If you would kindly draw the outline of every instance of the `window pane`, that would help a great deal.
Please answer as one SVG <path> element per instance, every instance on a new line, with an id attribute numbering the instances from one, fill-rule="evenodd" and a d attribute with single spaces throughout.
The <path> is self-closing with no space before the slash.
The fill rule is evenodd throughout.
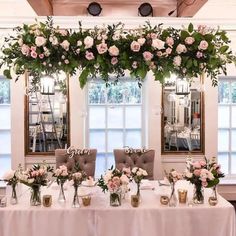
<path id="1" fill-rule="evenodd" d="M 106 169 L 106 161 L 104 152 L 103 154 L 99 154 L 99 152 L 96 157 L 96 163 L 95 176 L 96 178 L 100 178 L 102 174 L 103 176 Z"/>
<path id="2" fill-rule="evenodd" d="M 89 96 L 88 94 L 89 98 L 89 104 L 104 104 L 105 102 L 105 92 L 106 88 L 104 83 L 99 83 L 93 82 L 95 83 L 90 82 L 92 83 L 89 83 L 89 91 L 88 89 Z"/>
<path id="3" fill-rule="evenodd" d="M 126 128 L 141 128 L 141 108 L 140 106 L 134 107 L 126 107 L 126 115 L 125 120 L 126 124 Z"/>
<path id="4" fill-rule="evenodd" d="M 123 128 L 123 108 L 121 107 L 115 107 L 110 106 L 109 108 L 108 106 L 108 128 Z"/>
<path id="5" fill-rule="evenodd" d="M 92 128 L 105 128 L 105 121 L 106 123 L 105 114 L 105 107 L 90 107 L 89 112 L 89 127 Z"/>
<path id="6" fill-rule="evenodd" d="M 98 152 L 103 152 L 107 151 L 105 149 L 105 131 L 95 130 L 90 130 L 90 133 L 89 138 L 90 142 L 89 147 L 92 148 L 96 148 Z"/>
<path id="7" fill-rule="evenodd" d="M 218 127 L 221 128 L 228 128 L 230 124 L 229 125 L 230 111 L 229 106 L 219 106 L 218 109 Z"/>
<path id="8" fill-rule="evenodd" d="M 128 131 L 127 129 L 126 134 L 126 140 L 125 145 L 133 148 L 140 148 L 141 146 L 141 132 L 140 130 L 136 131 L 132 130 Z"/>
<path id="9" fill-rule="evenodd" d="M 231 153 L 231 174 L 236 174 L 236 153 Z"/>
<path id="10" fill-rule="evenodd" d="M 221 166 L 221 170 L 224 174 L 228 174 L 228 160 L 229 156 L 228 158 L 228 153 L 219 153 L 218 156 L 218 162 Z"/>
<path id="11" fill-rule="evenodd" d="M 0 134 L 0 154 L 10 154 L 11 152 L 11 138 L 10 131 L 1 131 Z"/>
<path id="12" fill-rule="evenodd" d="M 231 109 L 232 109 L 231 112 L 231 126 L 236 128 L 236 106 L 232 106 Z"/>
<path id="13" fill-rule="evenodd" d="M 229 131 L 227 130 L 219 130 L 218 133 L 218 151 L 228 151 L 229 149 Z"/>
<path id="14" fill-rule="evenodd" d="M 231 133 L 231 149 L 232 151 L 236 151 L 236 130 L 232 130 Z"/>
<path id="15" fill-rule="evenodd" d="M 126 82 L 125 84 L 124 95 L 125 99 L 125 103 L 132 104 L 137 104 L 141 103 L 141 88 L 139 88 L 138 83 L 134 82 Z"/>
<path id="16" fill-rule="evenodd" d="M 0 78 L 0 104 L 10 104 L 10 80 L 6 79 Z"/>
<path id="17" fill-rule="evenodd" d="M 110 169 L 113 165 L 113 169 L 115 167 L 115 163 L 114 156 L 113 154 L 108 154 L 107 157 L 107 168 Z"/>
<path id="18" fill-rule="evenodd" d="M 236 103 L 236 82 L 232 82 L 231 85 L 231 93 L 232 103 Z"/>
<path id="19" fill-rule="evenodd" d="M 229 97 L 230 85 L 228 81 L 219 81 L 218 94 L 218 102 L 221 103 L 229 103 L 230 101 Z"/>
<path id="20" fill-rule="evenodd" d="M 112 130 L 108 131 L 108 135 L 107 139 L 108 145 L 108 152 L 113 152 L 113 149 L 118 148 L 123 148 L 124 145 L 123 140 L 123 130 L 117 131 L 110 131 Z"/>
<path id="21" fill-rule="evenodd" d="M 107 95 L 108 103 L 113 103 L 117 104 L 119 103 L 123 103 L 123 94 L 124 88 L 122 84 L 123 83 L 118 83 L 115 85 L 109 85 L 111 86 L 107 88 Z"/>
<path id="22" fill-rule="evenodd" d="M 10 129 L 11 118 L 10 113 L 10 106 L 6 105 L 7 106 L 3 105 L 5 106 L 0 106 L 0 129 Z"/>
<path id="23" fill-rule="evenodd" d="M 5 172 L 11 169 L 11 159 L 10 155 L 0 155 L 0 178 L 2 177 Z"/>

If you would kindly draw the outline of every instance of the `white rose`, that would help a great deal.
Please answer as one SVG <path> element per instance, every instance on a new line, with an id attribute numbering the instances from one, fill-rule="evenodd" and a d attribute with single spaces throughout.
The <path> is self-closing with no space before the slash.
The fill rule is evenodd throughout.
<path id="1" fill-rule="evenodd" d="M 124 184 L 128 184 L 129 183 L 129 179 L 125 174 L 121 174 L 123 175 L 120 177 L 120 179 L 123 185 Z"/>
<path id="2" fill-rule="evenodd" d="M 176 66 L 180 66 L 181 64 L 181 62 L 182 60 L 180 56 L 175 56 L 173 62 L 174 65 Z"/>
<path id="3" fill-rule="evenodd" d="M 136 173 L 138 169 L 138 167 L 134 167 L 132 170 L 132 173 Z"/>
<path id="4" fill-rule="evenodd" d="M 7 180 L 7 181 L 13 178 L 15 174 L 15 171 L 11 170 L 8 171 L 4 174 L 2 178 L 4 179 L 2 180 Z"/>
<path id="5" fill-rule="evenodd" d="M 142 173 L 143 176 L 147 176 L 148 174 L 146 170 L 143 170 Z"/>
<path id="6" fill-rule="evenodd" d="M 92 37 L 88 36 L 87 35 L 84 39 L 85 49 L 91 48 L 92 47 L 94 43 L 94 39 Z"/>
<path id="7" fill-rule="evenodd" d="M 46 41 L 47 40 L 43 37 L 41 36 L 37 36 L 39 37 L 36 37 L 35 42 L 36 46 L 39 47 L 45 45 Z"/>
<path id="8" fill-rule="evenodd" d="M 185 45 L 181 44 L 179 44 L 176 49 L 176 52 L 179 54 L 187 52 L 187 49 Z"/>
<path id="9" fill-rule="evenodd" d="M 153 39 L 152 42 L 152 47 L 156 49 L 160 50 L 165 48 L 165 42 L 159 39 Z"/>
<path id="10" fill-rule="evenodd" d="M 139 38 L 137 41 L 141 46 L 145 43 L 146 39 L 144 38 Z"/>
<path id="11" fill-rule="evenodd" d="M 66 40 L 65 40 L 60 44 L 61 46 L 61 47 L 67 51 L 69 50 L 70 43 Z"/>
<path id="12" fill-rule="evenodd" d="M 58 45 L 58 41 L 57 37 L 53 36 L 52 35 L 49 39 L 49 40 L 52 44 L 52 45 L 56 46 L 54 45 Z"/>
<path id="13" fill-rule="evenodd" d="M 82 45 L 82 41 L 78 40 L 77 42 L 77 46 L 80 47 Z"/>
<path id="14" fill-rule="evenodd" d="M 119 49 L 114 45 L 110 47 L 109 48 L 108 50 L 110 55 L 113 56 L 118 56 L 119 54 Z"/>
<path id="15" fill-rule="evenodd" d="M 142 176 L 143 175 L 142 170 L 138 170 L 136 173 L 137 176 Z"/>
<path id="16" fill-rule="evenodd" d="M 186 172 L 185 176 L 188 178 L 192 178 L 193 174 L 192 173 L 188 171 L 189 172 Z"/>
<path id="17" fill-rule="evenodd" d="M 116 41 L 120 39 L 120 33 L 115 33 L 112 37 L 113 40 Z"/>

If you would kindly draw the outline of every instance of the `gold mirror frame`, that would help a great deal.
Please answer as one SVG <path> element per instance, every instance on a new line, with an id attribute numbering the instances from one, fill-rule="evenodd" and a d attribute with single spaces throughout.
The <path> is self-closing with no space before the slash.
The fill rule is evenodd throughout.
<path id="1" fill-rule="evenodd" d="M 55 149 L 54 151 L 42 152 L 30 152 L 29 149 L 29 105 L 29 97 L 27 94 L 27 90 L 29 83 L 29 77 L 27 71 L 25 74 L 25 82 L 26 88 L 24 102 L 24 109 L 25 123 L 24 121 L 25 131 L 24 133 L 25 137 L 25 156 L 46 156 L 50 155 L 51 156 L 55 154 Z M 70 145 L 70 112 L 69 93 L 69 77 L 66 73 L 65 77 L 66 83 L 66 98 L 67 96 L 66 105 L 66 117 L 67 141 L 67 147 L 71 146 Z"/>
<path id="2" fill-rule="evenodd" d="M 181 151 L 173 151 L 165 150 L 165 146 L 164 129 L 165 122 L 164 119 L 164 113 L 165 109 L 164 104 L 164 85 L 162 85 L 162 107 L 161 126 L 161 154 L 164 155 L 190 155 L 188 154 L 195 155 L 204 155 L 205 153 L 205 109 L 205 101 L 204 92 L 202 91 L 199 92 L 201 101 L 200 104 L 200 110 L 201 114 L 200 117 L 201 121 L 200 130 L 200 148 L 199 150 L 195 150 L 189 151 L 191 150 Z M 200 78 L 200 84 L 203 89 L 204 86 L 204 76 L 203 74 Z"/>

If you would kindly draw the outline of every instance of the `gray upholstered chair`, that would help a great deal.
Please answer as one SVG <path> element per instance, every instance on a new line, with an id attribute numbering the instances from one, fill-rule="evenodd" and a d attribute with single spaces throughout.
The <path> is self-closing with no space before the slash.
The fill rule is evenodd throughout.
<path id="1" fill-rule="evenodd" d="M 73 158 L 70 158 L 65 149 L 56 149 L 55 152 L 56 162 L 56 166 L 57 168 L 62 165 L 63 165 L 67 166 L 68 170 L 72 170 L 75 165 L 75 160 L 79 162 L 79 165 L 82 171 L 83 170 L 88 175 L 86 176 L 90 176 L 94 177 L 95 171 L 95 167 L 96 159 L 97 149 L 90 149 L 90 154 L 86 154 L 80 155 L 76 154 Z"/>
<path id="2" fill-rule="evenodd" d="M 154 161 L 155 151 L 153 150 L 148 150 L 147 152 L 140 154 L 135 153 L 129 154 L 125 153 L 125 150 L 123 149 L 115 149 L 113 150 L 115 159 L 115 164 L 117 169 L 121 170 L 125 167 L 130 167 L 131 169 L 134 167 L 139 167 L 147 171 L 148 174 L 147 179 L 153 180 L 153 175 Z"/>

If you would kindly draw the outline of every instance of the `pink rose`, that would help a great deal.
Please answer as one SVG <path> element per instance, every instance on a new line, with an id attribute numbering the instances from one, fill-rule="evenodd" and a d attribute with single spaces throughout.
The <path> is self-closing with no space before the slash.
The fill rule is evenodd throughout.
<path id="1" fill-rule="evenodd" d="M 139 43 L 137 41 L 133 41 L 130 46 L 131 50 L 135 52 L 139 52 L 140 51 L 140 47 L 141 47 Z"/>
<path id="2" fill-rule="evenodd" d="M 199 162 L 202 167 L 206 166 L 206 162 L 204 160 L 200 160 Z"/>
<path id="3" fill-rule="evenodd" d="M 171 37 L 167 37 L 166 40 L 166 44 L 171 47 L 174 45 L 174 39 Z"/>
<path id="4" fill-rule="evenodd" d="M 21 50 L 22 54 L 28 56 L 30 51 L 30 49 L 28 45 L 24 44 L 23 44 L 21 48 Z"/>
<path id="5" fill-rule="evenodd" d="M 111 62 L 112 65 L 114 65 L 118 63 L 118 61 L 117 57 L 112 57 Z"/>
<path id="6" fill-rule="evenodd" d="M 39 54 L 39 58 L 42 59 L 44 58 L 44 54 Z"/>
<path id="7" fill-rule="evenodd" d="M 35 43 L 37 47 L 38 47 L 42 46 L 46 44 L 46 39 L 44 37 L 40 36 L 38 36 L 37 38 L 36 36 Z"/>
<path id="8" fill-rule="evenodd" d="M 147 51 L 143 52 L 143 57 L 145 61 L 151 61 L 152 57 L 153 59 L 153 54 L 151 52 Z"/>
<path id="9" fill-rule="evenodd" d="M 196 176 L 200 176 L 201 173 L 201 169 L 195 169 L 193 172 L 194 175 Z"/>
<path id="10" fill-rule="evenodd" d="M 206 50 L 208 47 L 208 42 L 204 40 L 202 40 L 199 45 L 198 48 L 200 50 Z"/>
<path id="11" fill-rule="evenodd" d="M 203 53 L 199 51 L 196 53 L 196 57 L 198 58 L 202 58 L 203 57 Z"/>
<path id="12" fill-rule="evenodd" d="M 196 40 L 192 37 L 186 37 L 185 42 L 187 45 L 190 45 L 194 43 L 195 41 Z"/>
<path id="13" fill-rule="evenodd" d="M 69 60 L 67 59 L 65 60 L 64 61 L 65 64 L 69 64 Z"/>
<path id="14" fill-rule="evenodd" d="M 31 46 L 30 49 L 32 51 L 36 51 L 37 48 L 33 46 Z"/>
<path id="15" fill-rule="evenodd" d="M 187 49 L 185 45 L 181 44 L 179 44 L 176 49 L 176 52 L 179 54 L 188 52 L 187 51 Z"/>
<path id="16" fill-rule="evenodd" d="M 118 56 L 119 54 L 119 50 L 114 44 L 113 46 L 109 47 L 108 51 L 109 51 L 110 56 Z"/>
<path id="17" fill-rule="evenodd" d="M 154 62 L 151 62 L 149 66 L 150 71 L 151 70 L 156 69 L 156 66 Z"/>
<path id="18" fill-rule="evenodd" d="M 165 48 L 165 42 L 159 39 L 153 39 L 152 42 L 152 47 L 156 49 L 160 50 Z"/>
<path id="19" fill-rule="evenodd" d="M 85 58 L 88 60 L 93 60 L 94 58 L 94 54 L 91 52 L 86 51 Z"/>
<path id="20" fill-rule="evenodd" d="M 99 54 L 105 54 L 103 53 L 107 52 L 108 48 L 106 43 L 100 43 L 102 44 L 98 44 L 96 47 Z"/>
<path id="21" fill-rule="evenodd" d="M 157 34 L 155 33 L 151 33 L 150 36 L 152 39 L 156 39 L 157 38 Z"/>
<path id="22" fill-rule="evenodd" d="M 65 40 L 60 44 L 61 46 L 61 47 L 67 51 L 69 50 L 70 43 L 66 40 Z"/>
<path id="23" fill-rule="evenodd" d="M 136 62 L 135 60 L 132 64 L 132 68 L 136 69 L 138 66 L 137 60 Z"/>
<path id="24" fill-rule="evenodd" d="M 35 51 L 31 51 L 30 56 L 31 54 L 31 57 L 35 59 L 36 57 L 37 59 L 37 53 Z"/>
<path id="25" fill-rule="evenodd" d="M 179 66 L 181 65 L 182 60 L 180 56 L 175 56 L 173 60 L 173 64 L 178 67 Z"/>
<path id="26" fill-rule="evenodd" d="M 172 50 L 169 46 L 165 51 L 167 55 L 171 54 Z"/>

